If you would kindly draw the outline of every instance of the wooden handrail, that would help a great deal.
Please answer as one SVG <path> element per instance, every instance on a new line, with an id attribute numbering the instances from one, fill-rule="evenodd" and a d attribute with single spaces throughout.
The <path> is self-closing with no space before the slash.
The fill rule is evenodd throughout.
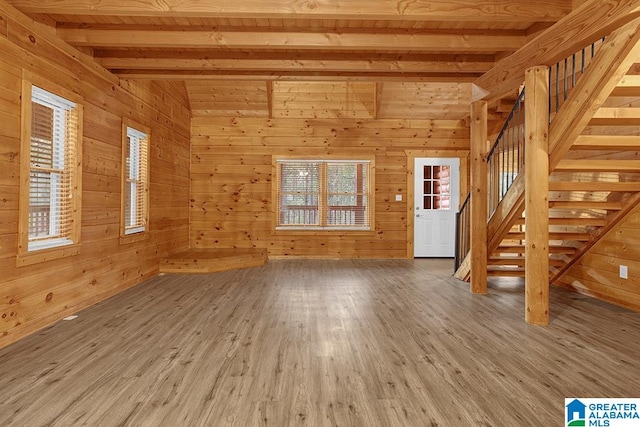
<path id="1" fill-rule="evenodd" d="M 525 70 L 533 66 L 542 65 L 551 65 L 612 32 L 640 16 L 640 0 L 589 0 L 565 17 L 530 41 L 517 51 L 499 62 L 489 71 L 474 82 L 474 90 L 473 101 L 484 99 L 491 102 L 497 99 L 520 86 L 524 80 Z"/>
<path id="2" fill-rule="evenodd" d="M 525 89 L 523 88 L 515 102 L 509 115 L 487 156 L 488 177 L 487 206 L 489 210 L 487 214 L 489 218 L 498 206 L 513 183 L 524 163 L 524 146 L 525 142 L 524 127 L 524 111 Z M 505 152 L 510 155 L 505 160 Z"/>

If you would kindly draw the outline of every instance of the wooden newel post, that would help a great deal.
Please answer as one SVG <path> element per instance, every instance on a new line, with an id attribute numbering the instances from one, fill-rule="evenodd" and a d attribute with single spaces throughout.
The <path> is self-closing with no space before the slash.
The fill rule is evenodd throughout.
<path id="1" fill-rule="evenodd" d="M 549 176 L 549 154 L 548 139 L 549 117 L 548 97 L 549 91 L 549 69 L 545 65 L 528 69 L 525 74 L 525 231 L 525 320 L 529 323 L 539 325 L 547 325 L 549 321 L 549 211 L 548 198 Z"/>
<path id="2" fill-rule="evenodd" d="M 473 293 L 483 294 L 487 292 L 487 175 L 487 167 L 486 158 L 488 149 L 487 106 L 487 101 L 478 101 L 471 104 L 471 136 L 470 145 L 471 167 L 471 196 L 470 203 L 471 215 L 470 226 L 471 230 L 470 237 L 471 265 L 470 286 Z"/>

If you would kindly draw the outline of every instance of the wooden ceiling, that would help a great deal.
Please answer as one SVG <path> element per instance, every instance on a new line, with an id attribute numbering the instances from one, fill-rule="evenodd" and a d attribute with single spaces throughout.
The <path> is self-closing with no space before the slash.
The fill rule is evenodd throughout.
<path id="1" fill-rule="evenodd" d="M 572 0 L 241 0 L 155 0 L 137 1 L 115 0 L 7 0 L 28 16 L 55 28 L 58 35 L 72 45 L 91 55 L 106 68 L 123 78 L 264 80 L 347 80 L 441 82 L 472 82 L 494 66 L 495 62 L 519 49 L 535 34 L 556 22 L 572 11 Z"/>

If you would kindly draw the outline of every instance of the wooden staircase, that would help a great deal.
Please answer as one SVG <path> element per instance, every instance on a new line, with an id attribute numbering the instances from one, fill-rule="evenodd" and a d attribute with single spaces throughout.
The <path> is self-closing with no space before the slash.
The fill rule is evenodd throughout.
<path id="1" fill-rule="evenodd" d="M 620 82 L 588 123 L 588 125 L 552 171 L 549 184 L 549 235 L 550 281 L 555 281 L 586 252 L 612 227 L 640 202 L 640 75 L 627 74 Z M 524 200 L 515 207 L 520 213 L 509 222 L 506 235 L 489 253 L 487 272 L 489 276 L 524 276 Z"/>
<path id="2" fill-rule="evenodd" d="M 556 282 L 605 234 L 625 217 L 640 201 L 640 72 L 635 63 L 640 63 L 640 36 L 632 24 L 617 31 L 593 60 L 596 65 L 580 72 L 579 81 L 573 80 L 571 84 L 573 91 L 561 106 L 557 105 L 549 129 L 549 189 L 548 193 L 549 213 L 549 282 Z M 487 227 L 487 276 L 523 277 L 525 269 L 525 193 L 524 172 L 522 168 L 490 218 Z M 468 281 L 470 277 L 472 253 L 458 260 L 460 267 L 454 276 Z"/>

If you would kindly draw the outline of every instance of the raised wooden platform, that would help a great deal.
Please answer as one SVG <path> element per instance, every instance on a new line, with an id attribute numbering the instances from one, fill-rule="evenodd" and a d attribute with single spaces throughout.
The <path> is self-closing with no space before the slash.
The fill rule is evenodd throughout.
<path id="1" fill-rule="evenodd" d="M 190 249 L 190 250 L 178 253 L 162 260 L 161 258 L 159 267 L 160 273 L 210 273 L 265 265 L 268 261 L 268 257 L 266 249 Z"/>

